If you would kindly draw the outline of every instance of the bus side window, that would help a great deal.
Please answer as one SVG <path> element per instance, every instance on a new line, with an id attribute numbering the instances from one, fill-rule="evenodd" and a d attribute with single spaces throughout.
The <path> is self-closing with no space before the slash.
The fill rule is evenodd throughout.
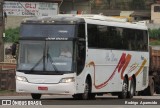
<path id="1" fill-rule="evenodd" d="M 97 25 L 92 24 L 88 24 L 87 27 L 88 31 L 87 29 L 88 33 L 88 47 L 95 48 L 99 47 L 98 46 L 99 39 L 98 34 L 98 32 Z"/>
<path id="2" fill-rule="evenodd" d="M 79 39 L 80 37 L 80 40 L 78 40 L 77 45 L 77 52 L 76 50 L 77 54 L 77 75 L 79 75 L 82 71 L 84 67 L 85 63 L 85 53 L 86 55 L 85 49 L 86 45 L 85 36 L 85 25 L 83 24 L 79 24 L 78 29 L 78 35 L 77 35 Z"/>
<path id="3" fill-rule="evenodd" d="M 85 24 L 79 24 L 78 27 L 78 38 L 85 38 Z"/>
<path id="4" fill-rule="evenodd" d="M 77 74 L 80 74 L 82 71 L 85 65 L 85 49 L 84 42 L 80 42 L 78 45 L 77 54 Z"/>

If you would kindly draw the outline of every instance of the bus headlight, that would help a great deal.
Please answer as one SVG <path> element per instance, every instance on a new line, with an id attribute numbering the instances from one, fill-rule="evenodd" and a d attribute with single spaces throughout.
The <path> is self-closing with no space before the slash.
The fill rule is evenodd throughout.
<path id="1" fill-rule="evenodd" d="M 28 82 L 27 78 L 22 76 L 16 76 L 16 80 L 26 82 Z"/>
<path id="2" fill-rule="evenodd" d="M 75 81 L 74 77 L 70 77 L 66 78 L 62 78 L 60 81 L 60 83 L 65 83 L 74 82 Z"/>

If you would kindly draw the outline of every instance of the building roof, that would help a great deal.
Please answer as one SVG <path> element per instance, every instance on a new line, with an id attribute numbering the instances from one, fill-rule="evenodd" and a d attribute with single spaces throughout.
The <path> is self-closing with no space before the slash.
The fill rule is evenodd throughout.
<path id="1" fill-rule="evenodd" d="M 102 14 L 106 16 L 120 16 L 120 10 L 93 10 L 95 9 L 91 10 L 91 13 L 94 14 Z"/>
<path id="2" fill-rule="evenodd" d="M 134 17 L 151 17 L 151 12 L 141 11 L 136 11 L 134 12 L 129 16 Z"/>
<path id="3" fill-rule="evenodd" d="M 66 3 L 66 1 L 70 2 L 74 2 L 78 1 L 76 2 L 81 1 L 90 1 L 88 0 L 3 0 L 6 1 L 13 1 L 26 2 L 60 2 L 65 1 Z"/>

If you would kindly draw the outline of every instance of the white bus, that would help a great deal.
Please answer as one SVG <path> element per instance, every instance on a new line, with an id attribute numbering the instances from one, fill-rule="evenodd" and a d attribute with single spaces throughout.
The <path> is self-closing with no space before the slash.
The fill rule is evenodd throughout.
<path id="1" fill-rule="evenodd" d="M 53 17 L 35 18 L 25 19 L 21 24 L 20 30 L 19 51 L 17 67 L 16 74 L 16 91 L 20 93 L 31 93 L 32 99 L 40 99 L 42 94 L 65 94 L 72 95 L 76 99 L 93 99 L 97 95 L 108 93 L 119 96 L 117 98 L 132 98 L 135 92 L 144 90 L 148 85 L 149 48 L 148 47 L 148 30 L 145 24 L 139 23 L 129 23 L 122 19 L 113 18 L 100 15 L 58 15 Z M 67 56 L 61 55 L 61 50 L 66 48 Z"/>

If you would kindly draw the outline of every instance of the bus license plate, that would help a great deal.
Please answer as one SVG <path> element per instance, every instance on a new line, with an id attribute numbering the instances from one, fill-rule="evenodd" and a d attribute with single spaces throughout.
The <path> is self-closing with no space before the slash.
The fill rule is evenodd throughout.
<path id="1" fill-rule="evenodd" d="M 48 87 L 39 86 L 38 89 L 39 90 L 48 90 Z"/>

